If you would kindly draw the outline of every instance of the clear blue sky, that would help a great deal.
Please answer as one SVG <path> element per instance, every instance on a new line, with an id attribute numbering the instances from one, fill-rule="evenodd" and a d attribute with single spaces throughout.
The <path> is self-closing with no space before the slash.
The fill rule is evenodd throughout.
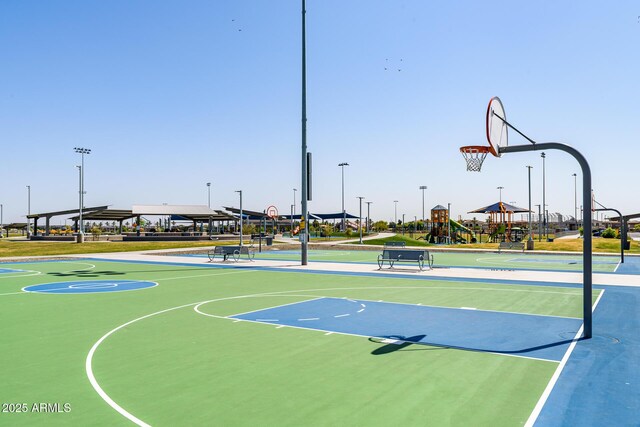
<path id="1" fill-rule="evenodd" d="M 399 214 L 421 217 L 421 185 L 427 185 L 426 206 L 451 203 L 454 217 L 498 200 L 498 186 L 503 186 L 503 200 L 527 207 L 527 165 L 532 164 L 533 204 L 542 203 L 542 162 L 538 153 L 514 154 L 486 160 L 481 174 L 466 172 L 459 146 L 486 143 L 483 123 L 489 98 L 500 95 L 510 121 L 537 141 L 562 141 L 579 149 L 591 163 L 596 199 L 628 213 L 640 212 L 637 145 L 640 132 L 640 3 L 629 1 L 456 2 L 308 0 L 308 148 L 314 155 L 314 197 L 309 210 L 318 212 L 341 211 L 339 162 L 351 164 L 345 171 L 347 211 L 358 214 L 358 195 L 371 201 L 373 219 L 393 220 L 395 199 Z M 206 182 L 212 181 L 212 206 L 239 205 L 234 190 L 243 189 L 245 208 L 261 210 L 272 204 L 288 214 L 295 187 L 300 189 L 300 0 L 140 1 L 58 1 L 6 0 L 0 2 L 0 125 L 2 156 L 0 171 L 0 201 L 4 206 L 4 222 L 23 221 L 27 208 L 27 185 L 32 185 L 31 212 L 71 209 L 77 206 L 77 145 L 94 150 L 86 159 L 86 206 L 109 204 L 116 208 L 130 208 L 132 204 L 207 204 Z M 574 214 L 574 172 L 580 174 L 577 162 L 562 152 L 548 152 L 546 163 L 548 211 Z M 511 132 L 511 145 L 526 143 Z"/>

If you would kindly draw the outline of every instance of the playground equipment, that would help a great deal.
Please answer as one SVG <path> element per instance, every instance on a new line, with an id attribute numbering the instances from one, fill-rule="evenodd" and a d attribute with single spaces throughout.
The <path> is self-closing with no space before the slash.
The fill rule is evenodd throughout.
<path id="1" fill-rule="evenodd" d="M 456 221 L 450 218 L 449 223 L 450 221 L 451 230 L 454 240 L 458 243 L 469 243 L 468 239 L 462 236 L 462 232 L 467 233 L 470 237 L 471 244 L 476 242 L 476 237 L 475 232 Z"/>
<path id="2" fill-rule="evenodd" d="M 520 208 L 500 201 L 496 203 L 468 212 L 471 213 L 478 213 L 489 214 L 490 216 L 488 223 L 489 229 L 490 242 L 496 242 L 507 241 L 509 242 L 521 240 L 521 233 L 514 232 L 512 226 L 514 213 L 529 212 L 528 209 Z"/>
<path id="3" fill-rule="evenodd" d="M 427 238 L 432 243 L 448 243 L 452 240 L 458 243 L 468 243 L 467 239 L 462 236 L 462 232 L 469 234 L 471 237 L 471 241 L 475 241 L 476 237 L 474 232 L 453 219 L 449 218 L 449 210 L 440 204 L 431 209 L 431 218 L 432 228 Z"/>

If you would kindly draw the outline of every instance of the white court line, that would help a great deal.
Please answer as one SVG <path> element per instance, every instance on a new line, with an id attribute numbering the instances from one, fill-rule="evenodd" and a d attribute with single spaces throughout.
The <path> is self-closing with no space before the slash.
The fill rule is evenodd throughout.
<path id="1" fill-rule="evenodd" d="M 574 349 L 583 331 L 584 325 L 582 325 L 573 339 L 571 345 L 570 345 L 544 391 L 527 421 L 524 427 L 532 427 L 536 421 L 547 400 L 550 395 Z M 592 312 L 595 310 L 605 290 L 602 290 L 592 307 Z"/>
<path id="2" fill-rule="evenodd" d="M 533 360 L 551 363 L 559 363 L 557 360 L 553 360 L 515 354 L 497 352 L 481 350 L 476 350 L 447 345 L 441 345 L 411 341 L 402 341 L 407 343 L 428 346 L 432 347 L 447 348 L 454 350 L 469 351 L 480 353 L 502 356 Z M 280 325 L 275 328 L 282 328 L 286 327 L 311 331 L 322 332 L 335 334 L 369 339 L 372 336 L 353 333 L 334 331 L 319 328 L 305 327 L 297 325 L 289 325 Z M 244 320 L 244 322 L 254 323 L 262 325 L 274 326 L 270 323 L 261 322 L 254 320 Z M 218 318 L 226 319 L 223 316 Z M 219 317 L 217 316 L 209 316 L 212 317 Z"/>
<path id="3" fill-rule="evenodd" d="M 621 261 L 619 261 L 613 271 L 615 273 L 621 264 Z"/>
<path id="4" fill-rule="evenodd" d="M 9 275 L 12 273 L 7 273 L 7 275 L 1 274 L 0 275 L 0 279 L 13 278 L 18 278 L 34 276 L 40 275 L 44 274 L 42 272 L 34 270 L 23 270 L 24 273 L 29 272 L 32 274 L 23 274 Z M 21 272 L 17 272 L 15 273 L 19 273 Z"/>
<path id="5" fill-rule="evenodd" d="M 23 294 L 28 294 L 28 292 L 24 292 L 20 291 L 22 292 L 18 292 L 6 293 L 0 294 L 0 296 L 8 295 Z"/>
<path id="6" fill-rule="evenodd" d="M 512 314 L 528 316 L 533 316 L 548 317 L 566 319 L 582 319 L 578 317 L 563 316 L 543 314 L 529 313 L 506 311 L 484 309 L 480 309 L 467 307 L 458 307 L 438 306 L 409 303 L 398 302 L 380 301 L 377 302 L 383 302 L 386 304 L 395 304 L 402 305 L 417 306 L 431 308 L 439 308 L 457 310 L 473 310 L 485 312 L 505 314 Z M 369 300 L 362 300 L 365 301 L 374 302 Z"/>
<path id="7" fill-rule="evenodd" d="M 312 298 L 311 299 L 300 301 L 296 301 L 291 303 L 287 303 L 271 307 L 254 310 L 237 314 L 235 314 L 227 316 L 227 317 L 231 318 L 244 315 L 260 312 L 261 311 L 284 307 L 300 303 L 313 301 L 318 300 L 325 298 L 326 297 L 314 297 L 310 295 L 309 298 Z M 293 295 L 290 297 L 301 297 L 301 295 Z"/>
<path id="8" fill-rule="evenodd" d="M 350 314 L 342 314 L 340 315 L 336 315 L 333 317 L 338 318 L 343 317 L 350 316 Z"/>
<path id="9" fill-rule="evenodd" d="M 128 412 L 107 395 L 97 382 L 92 370 L 92 361 L 94 353 L 103 341 L 116 332 L 138 321 L 160 314 L 197 304 L 198 303 L 192 303 L 163 310 L 140 317 L 125 323 L 108 332 L 104 335 L 93 345 L 88 354 L 85 363 L 85 370 L 88 378 L 93 388 L 105 402 L 122 415 L 139 426 L 150 427 L 148 424 Z"/>
<path id="10" fill-rule="evenodd" d="M 299 321 L 310 321 L 319 320 L 318 316 L 313 318 L 302 318 L 296 319 Z"/>

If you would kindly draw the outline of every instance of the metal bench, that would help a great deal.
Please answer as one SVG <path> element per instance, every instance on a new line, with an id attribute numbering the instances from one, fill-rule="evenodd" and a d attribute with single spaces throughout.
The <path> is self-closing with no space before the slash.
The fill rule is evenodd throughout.
<path id="1" fill-rule="evenodd" d="M 499 254 L 503 249 L 512 250 L 520 250 L 524 252 L 525 248 L 525 246 L 524 242 L 508 242 L 504 241 L 506 242 L 500 242 L 499 245 Z"/>
<path id="2" fill-rule="evenodd" d="M 208 251 L 209 262 L 213 262 L 216 256 L 222 257 L 222 261 L 226 261 L 231 258 L 236 262 L 238 262 L 241 255 L 246 255 L 249 260 L 253 261 L 255 254 L 252 250 L 245 246 L 217 246 L 212 250 Z"/>
<path id="3" fill-rule="evenodd" d="M 433 255 L 430 255 L 428 250 L 416 249 L 383 249 L 383 253 L 378 256 L 378 260 L 379 270 L 383 267 L 385 262 L 389 262 L 389 269 L 393 268 L 394 264 L 398 262 L 417 262 L 420 271 L 424 270 L 425 260 L 430 270 L 432 269 L 433 263 Z"/>
<path id="4" fill-rule="evenodd" d="M 389 241 L 384 243 L 384 248 L 391 247 L 403 247 L 403 249 L 406 245 L 406 242 L 402 241 Z"/>

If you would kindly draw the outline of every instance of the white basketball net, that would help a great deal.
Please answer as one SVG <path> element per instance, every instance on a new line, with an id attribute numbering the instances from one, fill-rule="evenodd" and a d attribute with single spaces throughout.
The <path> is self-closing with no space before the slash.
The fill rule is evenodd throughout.
<path id="1" fill-rule="evenodd" d="M 467 171 L 480 172 L 483 162 L 487 155 L 487 151 L 483 151 L 473 148 L 468 148 L 461 152 L 467 164 Z"/>

